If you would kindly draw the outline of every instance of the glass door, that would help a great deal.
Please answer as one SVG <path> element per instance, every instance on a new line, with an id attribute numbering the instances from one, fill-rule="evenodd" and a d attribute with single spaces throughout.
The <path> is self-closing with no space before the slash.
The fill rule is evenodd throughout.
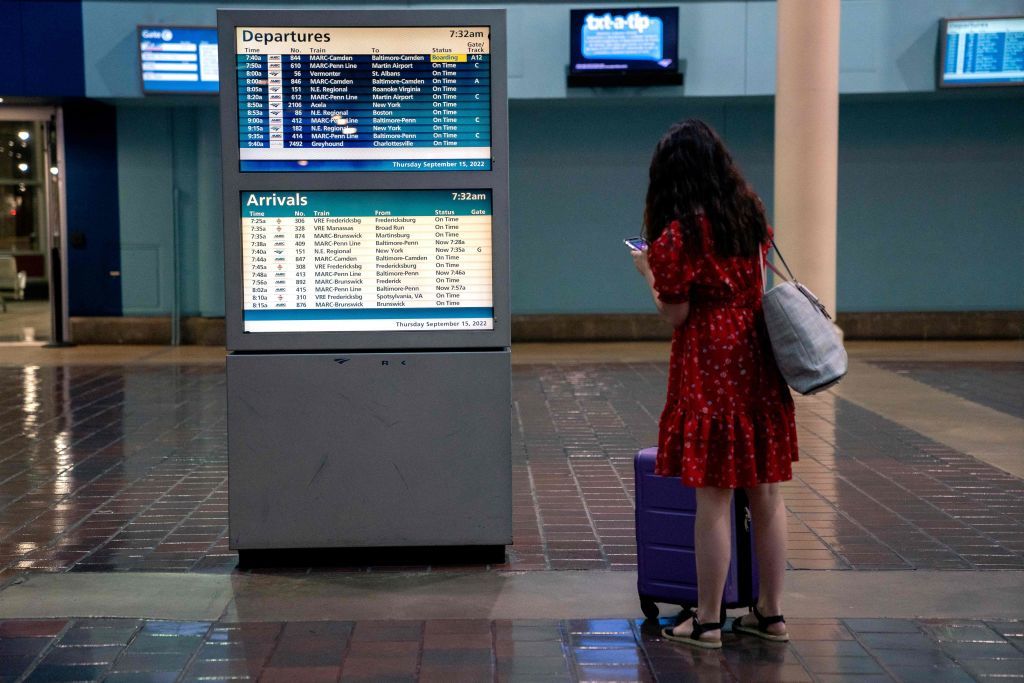
<path id="1" fill-rule="evenodd" d="M 51 247 L 60 243 L 59 180 L 60 166 L 56 157 L 58 138 L 55 109 L 49 108 L 28 108 L 0 107 L 0 343 L 38 343 L 52 340 L 52 296 L 61 294 L 52 292 Z"/>

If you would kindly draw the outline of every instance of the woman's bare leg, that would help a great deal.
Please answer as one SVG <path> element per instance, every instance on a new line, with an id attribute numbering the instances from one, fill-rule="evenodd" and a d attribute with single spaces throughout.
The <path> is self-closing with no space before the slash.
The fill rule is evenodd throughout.
<path id="1" fill-rule="evenodd" d="M 760 581 L 759 586 L 758 611 L 765 617 L 782 614 L 782 599 L 786 566 L 787 536 L 786 510 L 780 484 L 768 483 L 746 490 L 750 504 L 752 517 L 755 549 L 757 556 Z M 768 625 L 768 631 L 773 634 L 780 635 L 786 632 L 785 623 Z M 756 621 L 753 616 L 745 616 L 742 621 L 743 625 L 756 626 Z"/>
<path id="2" fill-rule="evenodd" d="M 732 490 L 709 487 L 697 488 L 697 506 L 695 526 L 695 546 L 697 562 L 698 600 L 697 617 L 702 624 L 719 622 L 721 601 L 731 556 L 731 509 Z M 688 619 L 673 629 L 673 633 L 680 636 L 689 636 L 692 632 L 692 621 Z M 721 638 L 720 630 L 706 632 L 701 636 L 701 640 L 717 640 Z"/>

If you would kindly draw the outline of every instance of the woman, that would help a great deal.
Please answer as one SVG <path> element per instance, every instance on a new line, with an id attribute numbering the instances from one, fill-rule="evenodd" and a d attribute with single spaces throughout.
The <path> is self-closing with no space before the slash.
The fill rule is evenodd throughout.
<path id="1" fill-rule="evenodd" d="M 656 474 L 680 477 L 684 485 L 696 488 L 695 544 L 697 557 L 698 607 L 676 627 L 662 630 L 665 638 L 704 648 L 721 648 L 721 602 L 730 559 L 731 539 L 730 511 L 733 488 L 745 488 L 750 502 L 760 581 L 757 608 L 733 622 L 733 631 L 777 641 L 788 640 L 781 605 L 786 559 L 786 513 L 779 483 L 791 479 L 791 462 L 798 459 L 793 400 L 774 360 L 763 319 L 761 262 L 771 241 L 762 203 L 745 182 L 718 136 L 706 123 L 692 119 L 673 125 L 658 144 L 651 163 L 644 218 L 648 250 L 634 253 L 635 264 L 650 286 L 657 309 L 674 325 L 667 400 L 660 421 Z"/>

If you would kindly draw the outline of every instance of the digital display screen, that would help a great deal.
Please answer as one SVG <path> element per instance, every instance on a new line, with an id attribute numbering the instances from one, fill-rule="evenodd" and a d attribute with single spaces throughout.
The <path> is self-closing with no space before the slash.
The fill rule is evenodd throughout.
<path id="1" fill-rule="evenodd" d="M 250 333 L 269 332 L 491 330 L 494 324 L 492 285 L 492 203 L 491 190 L 454 190 L 241 192 L 241 213 L 244 331 Z"/>
<path id="2" fill-rule="evenodd" d="M 158 26 L 139 26 L 138 30 L 143 93 L 205 93 L 216 94 L 219 90 L 217 29 L 213 28 L 197 28 Z"/>
<path id="3" fill-rule="evenodd" d="M 943 87 L 1010 85 L 1024 85 L 1024 17 L 1007 18 L 949 19 L 944 21 L 944 31 L 941 37 L 942 54 L 939 85 Z"/>
<path id="4" fill-rule="evenodd" d="M 490 65 L 490 27 L 468 27 L 296 28 L 236 27 L 236 63 L 238 99 L 240 171 L 459 171 L 491 169 Z"/>
<path id="5" fill-rule="evenodd" d="M 583 9 L 570 11 L 570 85 L 585 85 L 595 81 L 618 81 L 627 86 L 630 81 L 676 83 L 681 82 L 678 70 L 678 8 L 654 8 Z"/>

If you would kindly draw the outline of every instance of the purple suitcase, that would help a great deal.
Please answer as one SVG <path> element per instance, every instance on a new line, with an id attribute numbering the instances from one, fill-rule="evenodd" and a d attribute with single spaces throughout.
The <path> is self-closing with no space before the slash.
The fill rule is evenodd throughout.
<path id="1" fill-rule="evenodd" d="M 661 477 L 654 473 L 657 448 L 648 448 L 638 452 L 635 458 L 636 535 L 638 568 L 638 591 L 643 615 L 654 620 L 660 614 L 656 602 L 676 604 L 686 607 L 695 607 L 697 599 L 696 565 L 694 547 L 694 526 L 696 506 L 695 489 L 681 485 L 679 477 Z M 723 598 L 723 608 L 752 606 L 756 603 L 758 580 L 749 521 L 746 494 L 740 488 L 734 496 L 733 519 L 733 550 Z"/>

